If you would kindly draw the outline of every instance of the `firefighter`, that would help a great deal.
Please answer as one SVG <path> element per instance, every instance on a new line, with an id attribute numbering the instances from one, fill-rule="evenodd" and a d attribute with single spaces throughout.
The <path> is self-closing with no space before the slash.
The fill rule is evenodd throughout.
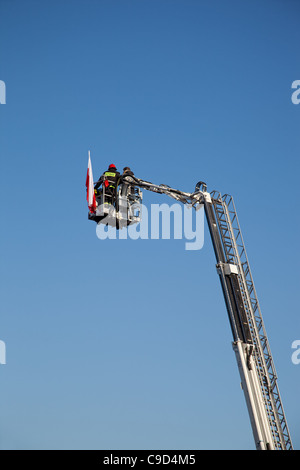
<path id="1" fill-rule="evenodd" d="M 120 178 L 120 174 L 117 170 L 116 166 L 114 164 L 110 164 L 107 171 L 104 172 L 96 183 L 94 188 L 95 188 L 96 192 L 102 183 L 105 189 L 105 199 L 104 203 L 106 203 L 114 205 L 116 198 L 116 191 Z"/>
<path id="2" fill-rule="evenodd" d="M 128 195 L 130 194 L 134 194 L 134 190 L 133 187 L 128 184 L 129 183 L 122 182 L 122 196 Z M 128 176 L 134 176 L 134 174 L 129 167 L 124 167 L 123 170 L 122 178 Z"/>
<path id="3" fill-rule="evenodd" d="M 123 168 L 123 172 L 122 176 L 134 176 L 134 174 L 131 170 L 130 167 L 125 167 Z"/>

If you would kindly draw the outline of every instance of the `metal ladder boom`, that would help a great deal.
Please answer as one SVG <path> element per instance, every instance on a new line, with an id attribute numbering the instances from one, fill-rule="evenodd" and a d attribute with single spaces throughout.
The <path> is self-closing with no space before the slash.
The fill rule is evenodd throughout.
<path id="1" fill-rule="evenodd" d="M 208 194 L 206 184 L 202 182 L 197 183 L 194 194 L 183 192 L 165 185 L 156 185 L 132 176 L 124 178 L 125 182 L 156 193 L 165 194 L 185 204 L 193 205 L 204 204 L 205 212 L 216 258 L 218 272 L 233 336 L 233 347 L 236 357 L 251 424 L 257 450 L 292 450 L 292 444 L 277 383 L 277 376 L 266 333 L 240 228 L 232 196 L 226 195 L 222 196 L 217 191 Z"/>
<path id="2" fill-rule="evenodd" d="M 237 277 L 249 328 L 253 349 L 251 356 L 255 372 L 256 391 L 259 403 L 254 406 L 261 408 L 261 416 L 257 426 L 268 430 L 265 434 L 265 442 L 257 440 L 257 436 L 265 433 L 253 428 L 256 439 L 257 448 L 287 450 L 292 450 L 292 443 L 285 416 L 279 391 L 274 363 L 271 353 L 250 268 L 233 199 L 230 195 L 221 196 L 218 192 L 211 192 L 212 203 L 226 262 L 237 267 L 238 273 Z M 244 341 L 242 345 L 235 339 L 233 346 L 236 354 L 241 355 L 243 348 L 246 355 Z M 251 421 L 253 426 L 251 414 L 255 414 L 257 410 L 249 410 Z"/>

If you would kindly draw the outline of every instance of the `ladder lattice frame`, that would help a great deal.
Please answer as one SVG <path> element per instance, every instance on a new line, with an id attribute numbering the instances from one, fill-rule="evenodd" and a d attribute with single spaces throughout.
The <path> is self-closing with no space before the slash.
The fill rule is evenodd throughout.
<path id="1" fill-rule="evenodd" d="M 277 377 L 263 321 L 259 304 L 254 285 L 238 219 L 233 199 L 229 194 L 222 197 L 219 193 L 213 192 L 211 194 L 216 216 L 225 254 L 228 262 L 238 266 L 239 273 L 238 277 L 244 305 L 246 311 L 254 347 L 254 359 L 264 400 L 264 404 L 268 418 L 271 432 L 275 449 L 292 449 L 292 444 L 279 392 L 277 381 Z"/>

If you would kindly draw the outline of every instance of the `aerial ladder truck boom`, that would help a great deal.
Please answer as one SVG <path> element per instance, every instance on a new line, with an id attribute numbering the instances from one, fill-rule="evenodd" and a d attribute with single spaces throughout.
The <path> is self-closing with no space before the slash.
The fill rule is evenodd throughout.
<path id="1" fill-rule="evenodd" d="M 215 191 L 208 193 L 206 183 L 198 182 L 193 193 L 183 192 L 165 185 L 157 185 L 132 176 L 125 176 L 122 182 L 129 188 L 140 188 L 161 194 L 165 194 L 196 209 L 203 205 L 216 259 L 216 266 L 220 281 L 233 337 L 233 349 L 235 353 L 254 438 L 256 450 L 293 450 L 292 443 L 279 391 L 276 372 L 267 337 L 259 304 L 233 199 L 230 195 L 222 195 Z M 138 205 L 141 201 L 141 195 L 137 194 L 132 200 L 132 205 Z M 116 206 L 124 206 L 124 200 L 119 202 L 117 197 Z M 140 220 L 139 216 L 132 219 L 134 224 Z M 128 214 L 130 211 L 130 197 L 128 197 Z"/>
<path id="2" fill-rule="evenodd" d="M 221 283 L 233 336 L 233 347 L 236 357 L 253 432 L 256 448 L 260 450 L 292 450 L 292 444 L 279 392 L 276 373 L 251 273 L 233 199 L 229 194 L 222 197 L 219 193 L 214 192 L 210 194 L 204 194 L 203 201 L 209 228 L 217 261 L 217 268 Z"/>
<path id="3" fill-rule="evenodd" d="M 196 207 L 203 204 L 216 259 L 216 266 L 219 276 L 233 337 L 233 345 L 252 428 L 255 444 L 257 450 L 292 450 L 292 443 L 277 383 L 277 376 L 266 333 L 254 285 L 233 199 L 230 195 L 223 196 L 215 191 L 208 193 L 206 184 L 202 182 L 197 183 L 194 193 L 188 193 L 177 190 L 164 185 L 157 185 L 132 177 L 126 177 L 127 182 L 157 193 L 165 194 L 181 202 Z"/>

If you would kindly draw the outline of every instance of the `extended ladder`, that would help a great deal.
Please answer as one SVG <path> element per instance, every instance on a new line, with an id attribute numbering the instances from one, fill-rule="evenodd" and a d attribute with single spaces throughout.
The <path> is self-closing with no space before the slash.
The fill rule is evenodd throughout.
<path id="1" fill-rule="evenodd" d="M 236 355 L 257 449 L 269 449 L 292 450 L 292 444 L 277 383 L 277 376 L 266 333 L 241 232 L 232 196 L 226 195 L 222 196 L 215 191 L 205 198 L 205 205 L 208 222 L 214 243 L 218 242 L 219 246 L 220 254 L 215 250 L 218 264 L 218 271 L 222 280 L 229 277 L 234 291 L 240 293 L 237 300 L 241 304 L 236 306 L 236 312 L 232 312 L 233 302 L 227 292 L 223 289 L 231 322 L 237 328 L 232 328 L 234 337 L 233 348 Z M 226 266 L 231 266 L 229 270 L 225 271 Z M 213 225 L 217 224 L 217 231 Z M 238 285 L 234 285 L 233 279 Z"/>
<path id="2" fill-rule="evenodd" d="M 133 177 L 127 177 L 123 180 L 132 185 L 158 193 L 165 194 L 185 204 L 196 206 L 203 203 L 217 262 L 217 269 L 221 283 L 233 337 L 233 347 L 236 357 L 253 432 L 256 448 L 260 450 L 292 450 L 292 444 L 277 383 L 277 376 L 266 333 L 240 228 L 232 196 L 227 195 L 221 196 L 216 190 L 209 194 L 205 183 L 201 182 L 197 183 L 194 193 L 186 193 L 165 185 L 158 185 Z"/>

